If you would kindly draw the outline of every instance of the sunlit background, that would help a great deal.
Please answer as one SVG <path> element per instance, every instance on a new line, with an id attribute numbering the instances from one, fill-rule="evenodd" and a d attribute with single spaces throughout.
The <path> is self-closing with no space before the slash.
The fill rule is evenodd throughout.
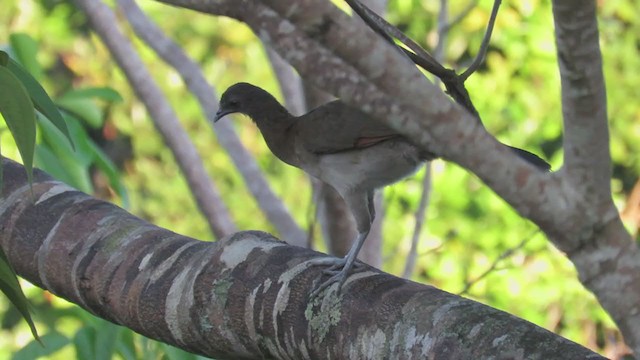
<path id="1" fill-rule="evenodd" d="M 82 190 L 108 200 L 157 225 L 205 241 L 213 238 L 172 156 L 104 45 L 89 30 L 84 17 L 69 0 L 3 0 L 0 15 L 0 47 L 8 49 L 11 35 L 31 38 L 38 62 L 31 67 L 52 98 L 77 115 L 75 125 L 116 165 L 117 173 L 88 160 L 75 165 L 62 162 L 54 141 L 39 135 L 40 147 L 36 165 L 52 172 L 70 165 L 74 171 L 59 171 L 59 177 Z M 612 358 L 624 352 L 619 332 L 591 294 L 579 282 L 572 264 L 529 222 L 520 217 L 477 178 L 453 163 L 433 162 L 433 190 L 418 252 L 418 260 L 413 280 L 458 293 L 523 318 Z M 559 78 L 549 1 L 517 0 L 503 2 L 485 64 L 466 84 L 487 128 L 503 142 L 538 153 L 557 169 L 562 165 L 562 128 Z M 34 307 L 35 321 L 47 347 L 39 347 L 15 309 L 0 295 L 0 359 L 32 359 L 41 355 L 51 359 L 190 359 L 196 357 L 96 318 L 66 302 L 23 281 L 24 289 Z M 616 202 L 634 236 L 637 232 L 638 211 L 627 204 L 639 175 L 640 129 L 640 21 L 635 0 L 599 1 L 600 34 L 604 60 L 614 166 L 613 188 Z M 210 81 L 221 92 L 234 82 L 245 81 L 259 85 L 282 99 L 271 67 L 261 43 L 246 26 L 231 19 L 207 16 L 147 1 L 139 1 L 147 13 L 201 65 Z M 260 211 L 231 162 L 218 143 L 201 110 L 176 73 L 139 41 L 134 41 L 152 74 L 162 87 L 203 158 L 239 228 L 264 230 L 277 234 Z M 424 170 L 413 177 L 385 189 L 386 211 L 383 249 L 384 271 L 401 275 L 409 249 Z M 308 229 L 312 196 L 307 175 L 280 162 L 270 154 L 255 126 L 248 120 L 235 122 L 243 143 L 256 158 L 275 191 L 282 198 L 302 228 Z M 463 70 L 477 53 L 493 2 L 484 0 L 447 33 L 445 49 L 446 65 Z M 390 0 L 386 18 L 429 50 L 439 38 L 435 33 L 439 0 Z M 8 130 L 1 132 L 2 155 L 19 159 Z M 466 7 L 469 0 L 450 0 L 450 13 L 452 18 Z M 115 90 L 76 95 L 71 91 L 105 86 Z M 120 15 L 126 34 L 133 35 Z"/>

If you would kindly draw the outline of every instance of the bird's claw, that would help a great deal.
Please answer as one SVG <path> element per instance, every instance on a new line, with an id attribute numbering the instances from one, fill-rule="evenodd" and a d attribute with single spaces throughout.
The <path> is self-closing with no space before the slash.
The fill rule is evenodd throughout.
<path id="1" fill-rule="evenodd" d="M 345 271 L 338 272 L 327 280 L 319 285 L 314 284 L 315 289 L 311 293 L 311 297 L 315 297 L 326 289 L 333 285 L 333 284 L 338 283 L 338 287 L 337 288 L 336 293 L 339 293 L 342 286 L 346 280 L 348 275 Z M 320 280 L 320 277 L 316 282 Z"/>
<path id="2" fill-rule="evenodd" d="M 338 274 L 343 270 L 345 265 L 346 265 L 346 260 L 341 258 L 342 262 L 331 265 L 329 268 L 322 270 L 323 275 L 327 275 L 334 276 Z M 364 266 L 360 263 L 353 263 L 352 268 L 353 269 L 360 269 Z"/>
<path id="3" fill-rule="evenodd" d="M 363 267 L 362 263 L 354 262 L 349 268 L 345 268 L 348 261 L 346 258 L 321 258 L 312 260 L 309 262 L 309 266 L 317 266 L 321 265 L 324 266 L 329 265 L 329 268 L 323 270 L 320 278 L 316 280 L 311 296 L 314 297 L 324 290 L 336 283 L 338 283 L 337 293 L 339 293 L 351 270 L 359 269 Z M 317 285 L 317 282 L 321 280 L 326 275 L 331 277 L 319 285 Z"/>

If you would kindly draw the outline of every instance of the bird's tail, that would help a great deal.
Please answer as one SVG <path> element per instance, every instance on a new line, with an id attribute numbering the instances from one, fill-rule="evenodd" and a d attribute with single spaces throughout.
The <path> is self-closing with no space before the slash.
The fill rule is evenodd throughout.
<path id="1" fill-rule="evenodd" d="M 525 150 L 507 145 L 510 149 L 514 151 L 517 155 L 531 164 L 537 167 L 542 170 L 546 171 L 550 171 L 551 167 L 549 163 L 542 159 L 538 156 L 526 150 Z"/>

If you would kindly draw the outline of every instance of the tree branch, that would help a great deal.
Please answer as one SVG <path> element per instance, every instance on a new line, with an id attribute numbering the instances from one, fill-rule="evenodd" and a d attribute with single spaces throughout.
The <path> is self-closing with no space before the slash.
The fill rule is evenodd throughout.
<path id="1" fill-rule="evenodd" d="M 633 348 L 636 355 L 640 355 L 640 257 L 638 245 L 625 230 L 611 196 L 611 164 L 605 86 L 602 68 L 595 0 L 585 1 L 577 0 L 563 1 L 553 0 L 553 10 L 558 57 L 561 78 L 564 131 L 564 166 L 561 172 L 568 191 L 577 193 L 581 202 L 588 204 L 580 213 L 581 219 L 565 224 L 570 228 L 576 229 L 573 234 L 573 247 L 565 250 L 578 269 L 581 281 L 597 295 L 600 302 L 617 323 L 628 344 Z M 575 206 L 575 200 L 566 204 L 566 208 Z"/>
<path id="2" fill-rule="evenodd" d="M 230 122 L 217 122 L 214 128 L 219 143 L 226 150 L 267 219 L 273 224 L 283 238 L 290 244 L 307 247 L 306 235 L 296 223 L 283 203 L 272 190 L 255 160 L 241 143 Z M 138 36 L 158 54 L 161 58 L 178 72 L 189 89 L 196 97 L 207 118 L 213 126 L 213 122 L 218 106 L 217 101 L 218 97 L 212 87 L 207 81 L 198 65 L 190 58 L 184 52 L 180 47 L 162 33 L 160 29 L 148 19 L 133 0 L 119 0 L 118 3 L 130 24 Z"/>
<path id="3" fill-rule="evenodd" d="M 462 296 L 469 292 L 470 288 L 496 270 L 499 264 L 505 259 L 511 256 L 518 250 L 522 249 L 533 237 L 538 231 L 537 229 L 534 233 L 529 236 L 524 238 L 521 242 L 514 247 L 510 248 L 506 250 L 497 258 L 494 261 L 489 268 L 488 268 L 478 276 L 472 280 L 467 282 L 462 290 L 457 294 Z"/>
<path id="4" fill-rule="evenodd" d="M 425 166 L 425 172 L 422 183 L 422 193 L 415 216 L 415 224 L 411 242 L 411 246 L 406 259 L 405 267 L 401 277 L 409 279 L 413 274 L 417 257 L 417 251 L 419 242 L 426 216 L 426 212 L 429 205 L 431 192 L 431 180 L 432 174 L 431 169 L 432 165 L 430 161 Z"/>
<path id="5" fill-rule="evenodd" d="M 565 130 L 564 137 L 564 154 L 565 168 L 579 187 L 590 187 L 592 192 L 605 207 L 609 208 L 611 196 L 610 180 L 611 176 L 611 161 L 609 149 L 609 138 L 606 95 L 599 44 L 599 38 L 595 0 L 586 1 L 572 0 L 562 3 L 553 0 L 553 10 L 562 92 L 563 118 Z"/>
<path id="6" fill-rule="evenodd" d="M 494 4 L 491 13 L 487 28 L 477 55 L 472 63 L 469 67 L 460 77 L 463 82 L 471 75 L 477 70 L 484 61 L 487 51 L 497 16 L 498 11 L 502 0 L 494 0 Z"/>
<path id="7" fill-rule="evenodd" d="M 300 116 L 308 111 L 305 99 L 303 85 L 302 81 L 291 66 L 275 51 L 267 46 L 265 46 L 265 50 L 268 56 L 272 68 L 280 86 L 286 108 L 295 116 Z"/>
<path id="8" fill-rule="evenodd" d="M 444 23 L 444 27 L 443 31 L 447 31 L 452 27 L 456 25 L 462 21 L 478 4 L 479 0 L 471 0 L 467 6 L 454 18 L 450 21 L 445 24 Z"/>
<path id="9" fill-rule="evenodd" d="M 197 241 L 154 226 L 127 213 L 122 209 L 73 189 L 35 169 L 32 194 L 22 165 L 5 159 L 3 163 L 5 176 L 0 201 L 0 245 L 19 275 L 109 321 L 126 326 L 144 335 L 198 354 L 218 358 L 357 358 L 361 357 L 421 359 L 447 354 L 453 358 L 522 357 L 552 359 L 578 358 L 605 359 L 591 351 L 532 324 L 486 306 L 442 291 L 385 274 L 367 266 L 348 280 L 338 296 L 332 288 L 315 298 L 309 298 L 314 278 L 321 275 L 322 269 L 305 265 L 309 260 L 321 255 L 310 250 L 287 245 L 261 232 L 238 233 L 214 243 Z"/>
<path id="10" fill-rule="evenodd" d="M 87 16 L 93 28 L 112 54 L 139 98 L 145 105 L 155 126 L 172 152 L 190 187 L 199 208 L 205 216 L 215 237 L 219 238 L 235 231 L 236 227 L 215 185 L 206 172 L 201 159 L 195 147 L 180 124 L 175 113 L 138 56 L 129 42 L 117 28 L 117 21 L 111 10 L 103 2 L 90 0 L 79 0 L 78 4 Z"/>

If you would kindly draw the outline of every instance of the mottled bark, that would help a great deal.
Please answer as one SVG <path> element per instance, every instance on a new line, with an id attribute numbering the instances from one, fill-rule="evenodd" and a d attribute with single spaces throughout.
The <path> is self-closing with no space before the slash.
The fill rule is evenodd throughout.
<path id="1" fill-rule="evenodd" d="M 270 44 L 309 81 L 386 122 L 429 150 L 472 171 L 522 215 L 539 225 L 553 243 L 568 255 L 575 265 L 585 286 L 592 291 L 619 326 L 626 340 L 636 353 L 640 353 L 640 251 L 625 229 L 611 200 L 606 111 L 594 0 L 554 1 L 554 10 L 563 88 L 563 112 L 566 129 L 565 166 L 555 173 L 541 172 L 517 157 L 483 129 L 481 125 L 425 78 L 406 57 L 358 21 L 354 21 L 330 2 L 318 0 L 298 0 L 293 7 L 287 0 L 220 0 L 216 1 L 162 0 L 160 1 L 213 14 L 233 17 L 247 23 L 262 40 Z"/>
<path id="2" fill-rule="evenodd" d="M 554 0 L 553 10 L 558 57 L 562 87 L 562 101 L 564 132 L 564 166 L 561 172 L 565 187 L 574 195 L 566 205 L 575 205 L 572 212 L 574 222 L 565 224 L 570 232 L 559 238 L 556 245 L 565 251 L 575 265 L 582 283 L 597 295 L 599 301 L 613 318 L 636 356 L 640 356 L 640 252 L 637 244 L 625 229 L 611 196 L 611 165 L 605 84 L 603 75 L 595 1 L 574 0 L 568 1 Z"/>
<path id="3" fill-rule="evenodd" d="M 242 232 L 213 243 L 194 240 L 157 227 L 131 215 L 122 209 L 73 189 L 38 170 L 34 174 L 33 191 L 29 187 L 23 166 L 5 159 L 3 163 L 5 177 L 0 202 L 0 244 L 19 275 L 107 320 L 126 326 L 146 336 L 172 344 L 192 352 L 217 358 L 374 359 L 454 359 L 477 358 L 530 359 L 603 358 L 588 350 L 537 326 L 486 306 L 433 288 L 389 275 L 367 266 L 347 281 L 339 296 L 331 288 L 313 299 L 309 294 L 322 269 L 306 267 L 308 260 L 322 255 L 307 249 L 288 245 L 263 232 Z"/>

